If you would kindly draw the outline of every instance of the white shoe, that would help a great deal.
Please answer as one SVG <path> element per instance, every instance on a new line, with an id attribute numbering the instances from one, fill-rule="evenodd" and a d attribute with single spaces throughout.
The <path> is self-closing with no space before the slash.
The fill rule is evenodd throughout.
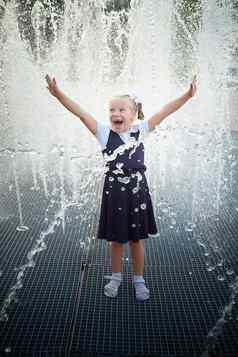
<path id="1" fill-rule="evenodd" d="M 105 277 L 105 278 L 109 278 L 111 279 L 109 283 L 108 284 L 104 286 L 104 293 L 107 297 L 111 297 L 113 298 L 117 296 L 118 294 L 118 289 L 120 285 L 121 281 L 121 279 L 114 278 L 106 276 Z"/>
<path id="2" fill-rule="evenodd" d="M 137 300 L 142 301 L 149 299 L 150 295 L 150 292 L 148 288 L 147 289 L 144 283 L 137 283 L 135 284 L 134 285 L 136 294 L 136 298 Z"/>

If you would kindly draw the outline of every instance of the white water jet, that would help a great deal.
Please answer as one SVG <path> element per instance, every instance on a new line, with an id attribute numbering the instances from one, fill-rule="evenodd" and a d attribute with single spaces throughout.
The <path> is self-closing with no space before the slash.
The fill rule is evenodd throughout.
<path id="1" fill-rule="evenodd" d="M 13 173 L 15 182 L 15 186 L 17 201 L 18 210 L 20 223 L 17 227 L 16 230 L 19 231 L 25 231 L 29 230 L 29 228 L 23 224 L 22 206 L 21 201 L 21 193 L 18 180 L 18 176 L 17 172 L 15 159 L 15 155 L 12 155 Z"/>

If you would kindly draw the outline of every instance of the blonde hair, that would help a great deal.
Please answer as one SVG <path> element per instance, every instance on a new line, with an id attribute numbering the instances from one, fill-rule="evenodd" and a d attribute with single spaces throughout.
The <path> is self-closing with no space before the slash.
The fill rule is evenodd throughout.
<path id="1" fill-rule="evenodd" d="M 142 108 L 142 103 L 134 96 L 127 94 L 123 95 L 118 95 L 113 98 L 128 99 L 132 103 L 134 111 L 137 113 L 137 117 L 139 120 L 143 120 L 144 118 L 144 114 Z"/>

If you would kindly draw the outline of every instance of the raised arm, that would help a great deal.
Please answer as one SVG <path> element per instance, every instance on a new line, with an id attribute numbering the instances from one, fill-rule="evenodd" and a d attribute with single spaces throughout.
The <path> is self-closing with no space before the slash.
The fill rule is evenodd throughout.
<path id="1" fill-rule="evenodd" d="M 195 95 L 196 89 L 196 78 L 195 76 L 190 86 L 189 90 L 185 92 L 186 93 L 176 99 L 168 103 L 157 113 L 148 119 L 149 129 L 151 130 L 155 128 L 161 121 L 184 105 L 187 101 Z"/>
<path id="2" fill-rule="evenodd" d="M 49 75 L 46 75 L 45 79 L 46 79 L 48 86 L 47 88 L 53 96 L 55 96 L 59 101 L 67 109 L 79 118 L 84 124 L 91 132 L 91 133 L 95 135 L 96 133 L 96 120 L 79 105 L 68 97 L 61 91 L 57 85 L 55 78 L 51 79 Z"/>

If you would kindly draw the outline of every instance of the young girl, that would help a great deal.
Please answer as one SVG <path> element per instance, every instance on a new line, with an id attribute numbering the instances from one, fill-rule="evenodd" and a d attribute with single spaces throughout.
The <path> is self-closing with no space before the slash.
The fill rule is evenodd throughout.
<path id="1" fill-rule="evenodd" d="M 188 90 L 181 96 L 165 105 L 160 111 L 147 120 L 133 124 L 136 119 L 143 119 L 142 105 L 133 97 L 129 95 L 122 95 L 111 98 L 109 102 L 109 111 L 110 127 L 103 125 L 97 121 L 79 105 L 73 101 L 62 92 L 57 85 L 55 78 L 51 79 L 49 75 L 45 75 L 50 93 L 54 96 L 70 111 L 77 116 L 98 140 L 101 145 L 103 155 L 106 161 L 106 168 L 101 207 L 100 219 L 97 236 L 98 239 L 105 239 L 110 243 L 111 251 L 112 273 L 111 280 L 104 288 L 104 294 L 109 297 L 117 297 L 118 289 L 122 280 L 122 266 L 123 244 L 129 242 L 134 272 L 133 281 L 137 300 L 143 301 L 149 299 L 149 290 L 145 285 L 145 281 L 143 277 L 144 265 L 144 254 L 143 239 L 149 238 L 148 234 L 157 234 L 157 229 L 150 195 L 145 174 L 144 155 L 144 145 L 139 139 L 140 133 L 152 131 L 162 120 L 185 104 L 196 93 L 196 78 L 194 78 Z"/>

